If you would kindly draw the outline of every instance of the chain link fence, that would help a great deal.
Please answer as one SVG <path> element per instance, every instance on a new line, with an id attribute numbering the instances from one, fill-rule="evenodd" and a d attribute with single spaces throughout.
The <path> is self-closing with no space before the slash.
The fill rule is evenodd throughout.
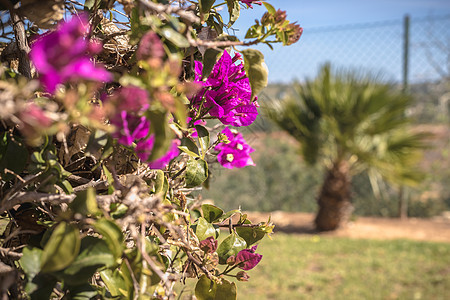
<path id="1" fill-rule="evenodd" d="M 405 79 L 404 72 L 408 71 L 406 79 L 412 84 L 434 81 L 450 77 L 450 15 L 445 16 L 420 18 L 410 18 L 409 24 L 405 24 L 407 18 L 390 21 L 371 23 L 318 28 L 304 28 L 303 36 L 299 42 L 289 47 L 278 47 L 271 53 L 266 56 L 266 62 L 270 71 L 269 79 L 270 83 L 288 83 L 295 79 L 302 80 L 306 77 L 314 78 L 319 67 L 325 62 L 329 62 L 336 67 L 342 67 L 384 74 L 390 81 L 401 82 Z M 407 62 L 408 69 L 405 70 L 405 58 Z"/>

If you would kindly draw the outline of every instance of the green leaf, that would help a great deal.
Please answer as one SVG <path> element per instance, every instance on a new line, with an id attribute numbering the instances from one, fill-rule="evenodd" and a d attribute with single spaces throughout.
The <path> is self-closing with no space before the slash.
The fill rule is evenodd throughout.
<path id="1" fill-rule="evenodd" d="M 178 147 L 180 150 L 184 152 L 190 156 L 194 158 L 196 158 L 200 157 L 199 152 L 198 146 L 190 139 L 188 138 L 183 138 L 181 141 L 181 146 Z"/>
<path id="2" fill-rule="evenodd" d="M 229 22 L 227 26 L 230 27 L 232 26 L 239 17 L 240 13 L 240 5 L 239 0 L 226 0 L 227 6 L 228 6 L 229 18 Z"/>
<path id="3" fill-rule="evenodd" d="M 28 245 L 22 252 L 23 256 L 20 258 L 19 263 L 22 268 L 29 279 L 35 277 L 40 271 L 42 249 L 36 248 L 32 248 Z"/>
<path id="4" fill-rule="evenodd" d="M 128 289 L 127 285 L 124 279 L 120 270 L 118 269 L 110 270 L 112 269 L 107 269 L 100 272 L 101 277 L 112 297 L 116 297 L 125 296 L 128 294 L 126 292 Z"/>
<path id="5" fill-rule="evenodd" d="M 198 300 L 215 300 L 215 296 L 217 288 L 217 284 L 216 282 L 209 279 L 208 279 L 206 275 L 202 275 L 198 281 L 195 288 L 195 296 L 196 296 Z"/>
<path id="6" fill-rule="evenodd" d="M 265 236 L 267 232 L 257 227 L 253 228 L 245 227 L 236 227 L 236 231 L 239 236 L 243 238 L 246 242 L 248 247 L 253 244 L 254 244 L 260 240 Z"/>
<path id="7" fill-rule="evenodd" d="M 161 157 L 165 154 L 171 145 L 173 136 L 173 132 L 172 131 L 167 124 L 167 115 L 166 111 L 159 110 L 146 111 L 146 117 L 150 120 L 152 120 L 151 125 L 151 132 L 153 132 L 155 137 L 153 149 L 148 161 L 152 161 Z"/>
<path id="8" fill-rule="evenodd" d="M 97 299 L 93 297 L 99 296 L 99 293 L 94 287 L 87 283 L 81 285 L 71 286 L 69 284 L 68 292 L 69 290 L 70 299 L 73 300 L 82 300 Z"/>
<path id="9" fill-rule="evenodd" d="M 65 193 L 67 194 L 71 194 L 73 193 L 73 189 L 72 186 L 68 180 L 62 180 L 64 181 L 57 182 L 57 185 L 62 188 Z"/>
<path id="10" fill-rule="evenodd" d="M 266 2 L 262 2 L 264 6 L 265 6 L 267 10 L 270 14 L 275 15 L 276 13 L 276 9 L 270 4 Z"/>
<path id="11" fill-rule="evenodd" d="M 210 223 L 212 223 L 220 218 L 224 213 L 224 211 L 216 206 L 209 204 L 202 204 L 201 208 L 203 213 L 203 217 Z"/>
<path id="12" fill-rule="evenodd" d="M 237 289 L 236 284 L 225 279 L 222 279 L 222 283 L 217 285 L 215 300 L 236 300 L 237 298 Z"/>
<path id="13" fill-rule="evenodd" d="M 2 153 L 0 153 L 1 158 L 0 161 L 0 176 L 4 181 L 8 181 L 15 178 L 14 174 L 8 173 L 4 170 L 7 169 L 19 175 L 25 168 L 27 164 L 29 154 L 25 145 L 21 138 L 17 136 L 11 136 L 9 133 L 5 132 L 0 142 L 1 146 L 0 147 Z"/>
<path id="14" fill-rule="evenodd" d="M 247 75 L 249 79 L 252 92 L 252 99 L 257 95 L 267 86 L 268 80 L 268 70 L 266 65 L 264 62 L 264 58 L 263 54 L 259 51 L 255 49 L 247 49 L 242 51 L 244 58 L 244 65 Z"/>
<path id="15" fill-rule="evenodd" d="M 88 189 L 78 192 L 74 200 L 69 204 L 69 208 L 75 213 L 83 214 L 81 215 L 85 216 L 90 215 L 94 215 L 99 212 L 96 199 L 96 193 L 94 188 L 90 187 Z"/>
<path id="16" fill-rule="evenodd" d="M 220 222 L 225 220 L 231 217 L 235 214 L 237 213 L 241 213 L 241 211 L 239 210 L 233 210 L 229 211 L 220 217 L 217 221 Z"/>
<path id="17" fill-rule="evenodd" d="M 169 187 L 168 181 L 162 170 L 157 170 L 154 188 L 154 192 L 157 194 L 161 194 L 163 196 L 162 199 L 165 199 L 168 191 Z"/>
<path id="18" fill-rule="evenodd" d="M 186 38 L 181 34 L 172 28 L 170 27 L 165 27 L 161 29 L 161 35 L 171 42 L 176 46 L 180 48 L 186 48 L 190 46 L 190 44 Z"/>
<path id="19" fill-rule="evenodd" d="M 219 246 L 217 250 L 217 251 L 219 258 L 219 263 L 221 264 L 225 264 L 227 259 L 231 256 L 236 254 L 247 247 L 246 241 L 235 233 L 234 232 L 225 238 Z"/>
<path id="20" fill-rule="evenodd" d="M 84 7 L 85 10 L 92 10 L 96 5 L 98 8 L 98 5 L 100 1 L 96 0 L 85 0 Z"/>
<path id="21" fill-rule="evenodd" d="M 107 243 L 110 250 L 116 260 L 122 256 L 123 248 L 123 234 L 120 228 L 114 221 L 102 218 L 98 220 L 94 225 L 95 230 L 102 235 L 103 239 Z"/>
<path id="22" fill-rule="evenodd" d="M 189 187 L 194 187 L 198 186 L 204 182 L 207 179 L 208 175 L 208 166 L 206 161 L 202 159 L 195 159 L 191 157 L 190 157 L 187 163 L 186 172 L 185 179 L 186 177 L 186 187 L 191 188 Z"/>
<path id="23" fill-rule="evenodd" d="M 217 61 L 217 58 L 221 52 L 222 51 L 212 48 L 208 48 L 205 52 L 203 57 L 203 61 L 202 78 L 205 79 L 209 76 L 213 68 Z"/>
<path id="24" fill-rule="evenodd" d="M 194 225 L 195 231 L 196 234 L 199 240 L 200 241 L 201 241 L 211 236 L 212 236 L 216 239 L 216 230 L 214 226 L 208 222 L 205 218 L 201 217 L 200 217 L 196 225 Z"/>
<path id="25" fill-rule="evenodd" d="M 100 151 L 102 151 L 101 158 L 102 159 L 104 159 L 108 157 L 112 154 L 113 150 L 113 140 L 111 137 L 111 135 L 106 132 L 102 130 L 97 129 L 95 132 L 90 134 L 88 143 L 85 150 L 87 154 L 92 154 L 94 155 Z"/>
<path id="26" fill-rule="evenodd" d="M 25 292 L 29 295 L 31 299 L 49 299 L 52 292 L 53 288 L 56 283 L 56 279 L 52 276 L 45 274 L 40 273 L 41 258 L 42 254 L 42 249 L 36 248 L 32 248 L 28 246 L 22 251 L 23 255 L 19 261 L 20 266 L 21 266 L 25 273 L 27 281 L 25 287 Z"/>
<path id="27" fill-rule="evenodd" d="M 210 12 L 211 8 L 213 5 L 215 1 L 216 0 L 201 0 L 199 1 L 200 11 L 204 14 L 208 14 Z"/>
<path id="28" fill-rule="evenodd" d="M 198 300 L 233 300 L 237 299 L 237 291 L 236 284 L 229 281 L 223 278 L 221 284 L 216 283 L 216 282 L 209 279 L 206 275 L 202 275 L 198 281 L 195 288 L 195 295 Z"/>
<path id="29" fill-rule="evenodd" d="M 208 150 L 209 149 L 210 139 L 209 131 L 203 126 L 199 125 L 195 125 L 195 129 L 197 130 L 198 135 L 198 139 L 200 146 L 202 154 L 202 158 L 204 158 L 205 157 Z"/>
<path id="30" fill-rule="evenodd" d="M 61 222 L 54 230 L 50 238 L 44 247 L 41 258 L 41 272 L 49 272 L 58 271 L 70 265 L 75 259 L 78 254 L 79 254 L 81 241 L 78 229 L 74 226 L 65 222 Z"/>
<path id="31" fill-rule="evenodd" d="M 84 237 L 81 242 L 81 249 L 80 253 L 72 264 L 61 273 L 62 278 L 71 285 L 78 285 L 88 281 L 99 268 L 104 267 L 112 267 L 115 263 L 115 259 L 106 242 L 102 239 L 90 236 Z"/>

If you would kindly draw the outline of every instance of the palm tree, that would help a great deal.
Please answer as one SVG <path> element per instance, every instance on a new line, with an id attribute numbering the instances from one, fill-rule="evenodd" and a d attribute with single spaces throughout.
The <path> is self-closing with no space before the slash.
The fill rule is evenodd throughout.
<path id="1" fill-rule="evenodd" d="M 415 166 L 425 145 L 426 133 L 415 133 L 410 130 L 411 121 L 404 113 L 412 101 L 411 97 L 391 85 L 383 83 L 376 77 L 349 72 L 333 72 L 328 64 L 323 67 L 315 80 L 308 80 L 302 84 L 298 83 L 294 84 L 295 95 L 280 101 L 270 103 L 266 108 L 267 115 L 284 130 L 300 142 L 302 156 L 309 164 L 322 163 L 327 171 L 318 196 L 319 210 L 315 219 L 316 228 L 321 231 L 334 230 L 347 221 L 353 209 L 351 203 L 351 180 L 353 176 L 364 171 L 368 172 L 372 183 L 381 178 L 394 183 L 412 185 L 417 184 L 421 177 Z"/>

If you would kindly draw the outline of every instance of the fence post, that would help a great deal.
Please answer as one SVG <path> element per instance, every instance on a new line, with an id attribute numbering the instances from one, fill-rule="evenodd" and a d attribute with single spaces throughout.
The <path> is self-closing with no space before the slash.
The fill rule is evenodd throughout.
<path id="1" fill-rule="evenodd" d="M 409 35 L 410 19 L 409 15 L 405 15 L 404 17 L 404 21 L 403 26 L 404 24 L 403 47 L 403 86 L 402 86 L 405 93 L 408 87 L 408 81 L 409 53 Z"/>
<path id="2" fill-rule="evenodd" d="M 409 15 L 405 15 L 403 26 L 404 24 L 403 49 L 403 79 L 402 86 L 403 92 L 407 92 L 408 86 L 408 78 L 409 56 L 409 35 L 410 19 Z M 406 195 L 404 185 L 399 187 L 398 199 L 399 203 L 398 208 L 398 217 L 401 219 L 406 219 L 408 216 L 407 212 L 408 208 L 408 199 Z"/>

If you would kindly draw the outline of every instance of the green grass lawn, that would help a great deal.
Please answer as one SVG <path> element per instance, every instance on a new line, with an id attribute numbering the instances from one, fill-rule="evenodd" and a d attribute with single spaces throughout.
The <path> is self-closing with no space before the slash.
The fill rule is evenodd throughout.
<path id="1" fill-rule="evenodd" d="M 450 244 L 402 240 L 384 241 L 312 236 L 289 235 L 276 233 L 272 240 L 266 239 L 260 245 L 257 252 L 263 254 L 263 259 L 255 269 L 249 271 L 250 282 L 238 282 L 238 299 L 252 300 L 271 299 L 393 299 L 450 299 Z"/>

